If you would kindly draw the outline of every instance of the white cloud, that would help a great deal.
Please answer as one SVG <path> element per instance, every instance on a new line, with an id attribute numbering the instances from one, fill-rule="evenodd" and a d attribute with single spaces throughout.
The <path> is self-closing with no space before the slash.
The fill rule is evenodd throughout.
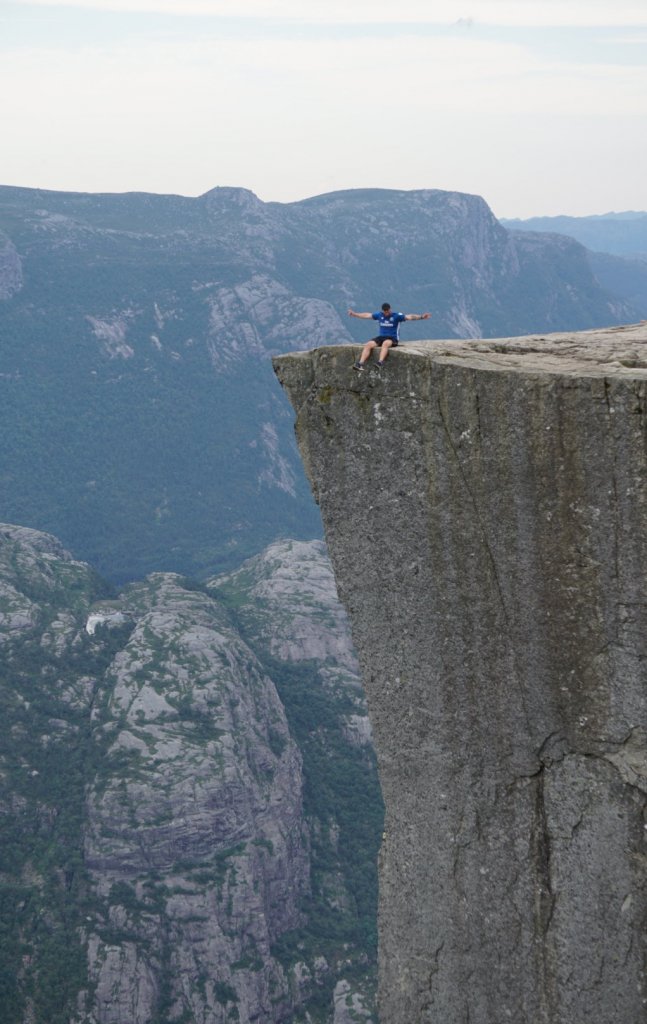
<path id="1" fill-rule="evenodd" d="M 393 64 L 394 54 L 391 40 L 273 40 L 270 47 L 264 40 L 229 40 L 224 47 L 218 39 L 189 43 L 160 42 L 110 49 L 88 48 L 65 52 L 37 49 L 5 54 L 0 67 L 0 109 L 10 115 L 14 95 L 20 95 L 23 119 L 64 121 L 85 108 L 100 109 L 102 116 L 121 116 L 126 124 L 145 112 L 170 125 L 174 116 L 185 117 L 189 111 L 220 112 L 230 121 L 261 120 L 267 112 L 274 111 L 273 132 L 300 116 L 314 127 L 322 116 L 334 118 L 342 132 L 356 116 L 379 124 L 381 113 L 444 112 L 544 114 L 647 114 L 647 68 L 641 65 L 570 65 L 542 58 L 518 44 L 455 38 L 411 37 L 398 40 L 398 52 L 406 53 L 406 60 L 397 61 L 393 75 L 376 71 Z"/>
<path id="2" fill-rule="evenodd" d="M 436 118 L 459 114 L 485 123 L 492 117 L 583 117 L 647 115 L 647 69 L 643 67 L 593 66 L 572 67 L 540 59 L 519 45 L 465 39 L 438 39 L 413 36 L 398 43 L 407 59 L 399 62 L 393 74 L 376 74 L 376 69 L 394 61 L 391 41 L 274 40 L 270 48 L 261 40 L 156 44 L 125 46 L 118 50 L 83 49 L 72 52 L 34 50 L 5 55 L 0 65 L 0 97 L 5 171 L 25 146 L 50 140 L 48 161 L 70 161 L 69 152 L 76 147 L 81 163 L 104 151 L 115 163 L 152 160 L 177 162 L 187 152 L 218 151 L 220 163 L 263 161 L 271 150 L 295 164 L 303 159 L 302 147 L 308 160 L 343 161 L 343 147 L 363 147 L 369 164 L 376 159 L 384 124 L 389 126 L 383 149 L 390 160 L 409 159 L 408 140 L 435 151 L 441 141 L 424 135 Z"/>
<path id="3" fill-rule="evenodd" d="M 199 38 L 184 30 L 181 41 L 168 32 L 123 42 L 70 39 L 3 53 L 0 63 L 0 119 L 3 125 L 3 182 L 12 184 L 84 191 L 154 191 L 196 194 L 218 184 L 248 186 L 265 199 L 289 200 L 346 187 L 443 188 L 482 193 L 501 215 L 643 208 L 647 140 L 642 128 L 647 112 L 647 70 L 632 47 L 635 65 L 569 63 L 508 34 L 489 40 L 469 30 L 434 34 L 400 28 L 396 46 L 388 37 L 360 38 L 357 32 L 330 37 L 323 33 L 291 38 L 289 31 L 273 34 L 271 43 L 238 32 L 224 39 L 215 24 L 211 33 L 201 23 Z M 453 0 L 452 9 L 492 8 L 495 4 Z M 264 12 L 289 9 L 289 0 L 265 1 Z M 252 0 L 240 0 L 244 11 L 253 10 Z M 364 0 L 346 0 L 354 10 Z M 515 7 L 535 7 L 518 0 Z"/>
<path id="4" fill-rule="evenodd" d="M 470 24 L 533 27 L 551 26 L 602 27 L 647 26 L 647 4 L 642 0 L 620 0 L 612 4 L 607 0 L 401 0 L 395 5 L 392 0 L 271 0 L 68 0 L 63 4 L 58 0 L 9 0 L 10 3 L 26 6 L 73 7 L 91 10 L 104 10 L 185 16 L 212 16 L 217 18 L 279 20 L 319 24 L 397 24 L 416 23 L 434 25 Z"/>

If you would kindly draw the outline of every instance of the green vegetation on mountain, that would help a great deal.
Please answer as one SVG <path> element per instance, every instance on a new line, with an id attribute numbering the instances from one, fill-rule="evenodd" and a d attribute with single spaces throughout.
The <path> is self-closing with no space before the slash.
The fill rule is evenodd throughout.
<path id="1" fill-rule="evenodd" d="M 259 568 L 242 567 L 248 588 L 214 580 L 207 586 L 170 574 L 155 574 L 114 594 L 85 564 L 74 561 L 53 538 L 20 527 L 0 526 L 0 911 L 0 990 L 3 1024 L 83 1024 L 118 1017 L 162 1024 L 238 1021 L 240 1007 L 257 1007 L 268 1023 L 289 1020 L 331 1024 L 335 989 L 343 978 L 371 1014 L 375 983 L 376 858 L 382 827 L 382 806 L 372 746 L 353 732 L 366 718 L 345 623 L 322 544 L 285 544 L 272 547 Z M 260 573 L 290 602 L 304 604 L 298 627 L 307 649 L 322 643 L 339 654 L 299 660 L 274 656 L 261 640 L 264 629 L 279 634 L 288 626 L 280 602 L 259 608 L 250 590 Z"/>
<path id="2" fill-rule="evenodd" d="M 277 352 L 366 339 L 368 325 L 347 319 L 347 306 L 372 309 L 386 298 L 406 311 L 431 310 L 430 322 L 405 325 L 404 338 L 487 336 L 594 326 L 632 318 L 627 300 L 609 297 L 600 287 L 577 243 L 506 232 L 479 197 L 436 191 L 355 190 L 290 204 L 263 203 L 244 189 L 216 189 L 197 199 L 143 195 L 86 195 L 0 187 L 0 518 L 52 532 L 105 576 L 120 583 L 161 569 L 199 576 L 231 568 L 278 537 L 321 537 L 320 520 L 304 478 L 292 435 L 292 419 L 273 375 L 269 357 Z"/>
<path id="3" fill-rule="evenodd" d="M 74 1014 L 79 992 L 88 986 L 86 952 L 82 937 L 87 912 L 94 903 L 83 853 L 86 789 L 89 778 L 102 771 L 107 743 L 91 720 L 100 679 L 124 639 L 117 631 L 99 645 L 80 632 L 74 644 L 59 649 L 55 639 L 65 632 L 59 615 L 72 613 L 72 624 L 82 606 L 106 592 L 91 573 L 56 565 L 52 578 L 41 577 L 17 565 L 14 580 L 29 601 L 39 600 L 40 623 L 26 635 L 3 636 L 0 678 L 0 867 L 0 1001 L 3 1024 L 21 1024 L 27 1018 L 35 1024 L 68 1024 Z M 12 606 L 6 597 L 1 602 L 4 611 Z"/>

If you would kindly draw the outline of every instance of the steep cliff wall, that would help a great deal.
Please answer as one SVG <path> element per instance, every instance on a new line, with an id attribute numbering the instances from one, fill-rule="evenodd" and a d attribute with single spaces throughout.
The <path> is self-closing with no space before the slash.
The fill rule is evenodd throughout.
<path id="1" fill-rule="evenodd" d="M 380 863 L 380 1000 L 382 1024 L 632 1024 L 647 1020 L 645 982 L 647 724 L 645 715 L 647 639 L 647 324 L 613 330 L 482 342 L 434 342 L 405 345 L 392 354 L 384 371 L 352 372 L 355 347 L 326 348 L 277 358 L 274 367 L 297 412 L 296 436 L 323 518 L 340 594 L 349 612 L 367 694 L 388 817 Z"/>

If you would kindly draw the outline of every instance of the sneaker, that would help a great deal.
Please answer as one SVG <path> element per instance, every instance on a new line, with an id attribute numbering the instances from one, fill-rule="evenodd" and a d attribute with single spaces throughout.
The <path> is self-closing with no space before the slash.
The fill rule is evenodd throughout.
<path id="1" fill-rule="evenodd" d="M 378 368 L 382 369 L 385 365 L 385 360 L 378 360 L 377 363 Z"/>
<path id="2" fill-rule="evenodd" d="M 353 369 L 357 370 L 358 371 L 362 371 L 365 369 L 364 364 L 363 364 L 358 360 L 357 359 L 353 365 Z"/>

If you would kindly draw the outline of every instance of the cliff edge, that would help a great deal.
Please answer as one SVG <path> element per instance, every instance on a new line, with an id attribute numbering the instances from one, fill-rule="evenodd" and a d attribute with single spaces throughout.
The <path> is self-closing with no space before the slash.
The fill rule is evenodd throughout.
<path id="1" fill-rule="evenodd" d="M 297 413 L 296 432 L 302 455 L 320 509 L 341 598 L 349 613 L 368 700 L 387 814 L 380 864 L 380 1017 L 382 1024 L 633 1024 L 647 1020 L 645 979 L 647 743 L 647 323 L 606 330 L 486 341 L 407 343 L 391 354 L 384 370 L 351 371 L 359 346 L 332 347 L 277 357 L 274 368 Z"/>

